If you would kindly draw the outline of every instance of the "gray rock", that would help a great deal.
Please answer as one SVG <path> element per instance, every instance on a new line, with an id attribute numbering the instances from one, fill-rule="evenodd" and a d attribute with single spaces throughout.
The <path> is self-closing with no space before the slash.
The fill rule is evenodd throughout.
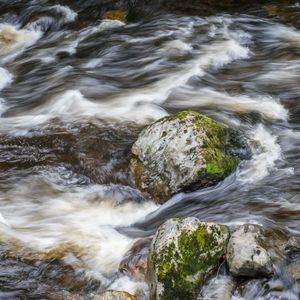
<path id="1" fill-rule="evenodd" d="M 211 223 L 204 223 L 195 218 L 186 218 L 184 219 L 170 219 L 160 226 L 151 244 L 148 262 L 148 279 L 151 284 L 150 289 L 151 299 L 182 299 L 189 300 L 196 299 L 199 291 L 209 275 L 218 267 L 220 260 L 224 256 L 229 234 L 228 227 Z"/>
<path id="2" fill-rule="evenodd" d="M 227 252 L 226 256 L 229 267 L 230 273 L 234 276 L 256 277 L 265 276 L 270 276 L 273 272 L 273 266 L 270 258 L 266 250 L 261 246 L 258 239 L 262 236 L 261 227 L 257 225 L 246 224 L 238 227 L 236 231 L 231 235 L 227 248 Z"/>
<path id="3" fill-rule="evenodd" d="M 212 185 L 223 179 L 234 170 L 238 162 L 237 157 L 230 150 L 234 147 L 231 142 L 232 131 L 227 128 L 223 125 L 211 119 L 196 112 L 190 111 L 184 111 L 175 115 L 164 118 L 145 128 L 141 133 L 132 148 L 131 170 L 136 186 L 143 192 L 149 195 L 159 203 L 166 201 L 170 196 L 183 189 L 188 188 L 195 184 L 198 187 L 204 187 Z"/>

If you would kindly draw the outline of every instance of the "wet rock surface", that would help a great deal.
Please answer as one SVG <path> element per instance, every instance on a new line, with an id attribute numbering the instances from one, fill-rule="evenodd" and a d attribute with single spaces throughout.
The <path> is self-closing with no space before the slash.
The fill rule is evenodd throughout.
<path id="1" fill-rule="evenodd" d="M 238 227 L 231 236 L 228 243 L 226 256 L 229 267 L 230 273 L 234 276 L 254 277 L 269 276 L 273 273 L 273 267 L 272 262 L 266 250 L 261 246 L 260 247 L 259 239 L 262 234 L 262 228 L 257 225 L 247 224 Z"/>
<path id="2" fill-rule="evenodd" d="M 145 238 L 139 240 L 135 242 L 131 249 L 127 252 L 121 262 L 119 267 L 119 271 L 128 275 L 136 279 L 137 280 L 145 280 L 145 277 L 147 270 L 148 253 L 150 246 L 151 242 L 151 238 Z"/>
<path id="3" fill-rule="evenodd" d="M 224 125 L 196 112 L 187 110 L 169 117 L 166 117 L 145 128 L 141 133 L 132 148 L 133 157 L 131 161 L 131 170 L 137 187 L 143 192 L 147 193 L 158 202 L 164 202 L 173 194 L 184 189 L 190 188 L 194 185 L 198 187 L 204 187 L 212 185 L 223 179 L 232 172 L 237 165 L 238 159 L 236 155 L 232 151 L 235 147 L 232 142 L 232 131 L 225 127 Z"/>
<path id="4" fill-rule="evenodd" d="M 148 267 L 149 268 L 148 277 L 151 284 L 151 293 L 152 299 L 195 299 L 201 287 L 207 278 L 219 264 L 220 260 L 225 253 L 226 244 L 229 236 L 229 232 L 227 227 L 211 223 L 204 223 L 195 218 L 186 218 L 184 219 L 171 219 L 164 223 L 158 230 L 154 238 L 150 249 Z"/>

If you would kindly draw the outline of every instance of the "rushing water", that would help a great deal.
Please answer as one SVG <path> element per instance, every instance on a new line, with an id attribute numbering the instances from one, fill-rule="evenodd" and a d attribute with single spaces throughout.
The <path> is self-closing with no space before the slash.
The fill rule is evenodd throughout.
<path id="1" fill-rule="evenodd" d="M 300 211 L 300 103 L 300 10 L 300 4 L 285 7 L 291 18 L 280 18 L 263 7 L 256 10 L 230 14 L 215 14 L 205 17 L 161 13 L 149 19 L 126 25 L 118 21 L 102 21 L 86 8 L 84 18 L 78 6 L 53 4 L 43 1 L 0 1 L 0 252 L 0 299 L 87 299 L 98 292 L 108 289 L 117 289 L 139 294 L 139 299 L 147 299 L 147 285 L 118 272 L 119 263 L 126 252 L 138 238 L 151 236 L 164 219 L 175 216 L 195 216 L 204 221 L 212 221 L 230 225 L 250 222 L 264 225 L 271 235 L 268 243 L 273 244 L 273 258 L 276 262 L 276 273 L 271 279 L 246 281 L 237 286 L 224 270 L 203 289 L 203 299 L 224 299 L 227 292 L 234 290 L 233 300 L 272 299 L 300 299 L 300 285 L 289 275 L 287 262 L 283 263 L 285 244 L 299 245 Z M 236 128 L 241 129 L 250 141 L 253 153 L 252 159 L 242 163 L 233 174 L 217 186 L 189 193 L 179 193 L 160 207 L 142 196 L 134 187 L 129 177 L 128 164 L 131 146 L 143 126 L 161 117 L 186 108 L 192 108 Z M 295 255 L 289 260 L 294 261 L 299 256 Z"/>

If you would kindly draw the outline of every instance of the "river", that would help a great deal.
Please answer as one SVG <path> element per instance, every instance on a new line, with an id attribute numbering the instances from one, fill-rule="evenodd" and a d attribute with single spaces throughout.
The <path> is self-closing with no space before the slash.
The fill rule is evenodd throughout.
<path id="1" fill-rule="evenodd" d="M 96 293 L 109 289 L 117 289 L 140 294 L 140 299 L 147 299 L 148 291 L 146 282 L 138 282 L 118 272 L 118 266 L 124 255 L 137 239 L 151 236 L 165 219 L 176 216 L 195 216 L 204 221 L 210 221 L 229 225 L 251 223 L 260 224 L 270 231 L 270 241 L 276 236 L 285 243 L 299 243 L 300 239 L 300 26 L 300 3 L 286 4 L 278 9 L 266 6 L 232 13 L 217 12 L 206 16 L 191 16 L 186 14 L 162 12 L 145 19 L 126 24 L 115 20 L 100 20 L 87 5 L 82 18 L 80 9 L 70 1 L 64 5 L 45 0 L 0 1 L 0 246 L 0 299 L 88 299 Z M 188 193 L 179 193 L 163 205 L 157 205 L 136 190 L 130 178 L 128 164 L 131 146 L 144 126 L 164 116 L 188 108 L 193 109 L 242 131 L 249 140 L 253 154 L 250 160 L 242 162 L 234 173 L 216 186 Z M 274 277 L 266 281 L 251 280 L 234 292 L 233 300 L 251 300 L 300 299 L 300 283 L 289 279 L 284 265 L 277 263 Z M 283 247 L 274 246 L 274 257 L 283 257 Z M 226 281 L 221 279 L 217 288 L 226 288 Z"/>

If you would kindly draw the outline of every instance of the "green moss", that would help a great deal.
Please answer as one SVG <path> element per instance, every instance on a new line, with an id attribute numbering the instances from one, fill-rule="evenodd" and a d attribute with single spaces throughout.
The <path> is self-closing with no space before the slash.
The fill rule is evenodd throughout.
<path id="1" fill-rule="evenodd" d="M 210 176 L 214 176 L 216 175 L 218 176 L 223 175 L 222 169 L 220 169 L 220 167 L 215 163 L 211 163 L 207 165 L 206 171 Z"/>
<path id="2" fill-rule="evenodd" d="M 170 121 L 174 120 L 178 120 L 176 119 L 181 120 L 182 120 L 186 118 L 189 115 L 197 116 L 200 115 L 200 114 L 191 110 L 185 110 L 183 111 L 182 111 L 174 115 L 168 116 L 163 119 Z"/>
<path id="3" fill-rule="evenodd" d="M 224 255 L 226 238 L 220 243 L 218 238 L 225 238 L 228 231 L 221 227 L 213 227 L 208 232 L 206 225 L 201 223 L 198 228 L 194 232 L 186 231 L 182 231 L 177 240 L 170 244 L 159 253 L 151 258 L 155 267 L 158 282 L 162 283 L 164 287 L 163 294 L 158 298 L 163 300 L 178 299 L 195 299 L 203 283 L 214 268 L 218 266 L 220 258 Z"/>
<path id="4" fill-rule="evenodd" d="M 205 170 L 200 172 L 201 177 L 202 176 L 206 176 L 219 178 L 223 178 L 230 174 L 234 169 L 236 166 L 237 162 L 237 158 L 232 156 L 226 155 L 228 156 L 222 155 L 220 155 L 210 160 L 212 161 L 206 165 L 206 166 Z"/>
<path id="5" fill-rule="evenodd" d="M 195 125 L 195 129 L 200 131 L 204 133 L 205 135 L 201 149 L 199 149 L 199 153 L 205 160 L 206 164 L 206 168 L 199 171 L 199 179 L 207 177 L 218 180 L 222 179 L 232 172 L 238 163 L 238 159 L 234 156 L 225 154 L 228 148 L 233 146 L 227 143 L 228 137 L 227 139 L 228 132 L 227 128 L 222 124 L 217 122 L 212 119 L 192 110 L 185 110 L 174 115 L 166 117 L 157 121 L 158 122 L 163 122 L 168 121 L 177 120 L 181 121 L 185 119 L 189 116 L 196 118 L 193 121 Z"/>
<path id="6" fill-rule="evenodd" d="M 179 112 L 176 114 L 162 118 L 155 122 L 156 123 L 160 122 L 178 120 L 180 121 L 186 119 L 187 116 L 193 116 L 195 119 L 195 125 L 200 129 L 207 129 L 211 131 L 212 133 L 216 134 L 221 134 L 223 133 L 225 128 L 223 124 L 219 123 L 208 117 L 197 112 L 190 110 L 186 110 Z"/>
<path id="7" fill-rule="evenodd" d="M 203 118 L 201 117 L 208 118 L 203 115 L 197 112 L 190 110 L 186 110 L 179 112 L 176 114 L 164 117 L 160 119 L 155 122 L 156 123 L 162 122 L 162 123 L 166 121 L 172 121 L 176 120 L 181 121 L 185 119 L 186 119 L 187 116 L 192 116 L 196 118 Z"/>
<path id="8" fill-rule="evenodd" d="M 198 128 L 203 128 L 207 136 L 204 140 L 203 145 L 200 150 L 200 154 L 205 160 L 206 164 L 206 168 L 200 171 L 199 174 L 201 178 L 209 176 L 207 177 L 218 179 L 222 179 L 228 175 L 234 170 L 237 165 L 238 161 L 237 157 L 232 156 L 226 154 L 226 150 L 233 146 L 227 143 L 227 129 L 223 124 L 218 123 L 211 119 L 206 117 L 203 117 L 198 119 L 196 123 Z"/>

